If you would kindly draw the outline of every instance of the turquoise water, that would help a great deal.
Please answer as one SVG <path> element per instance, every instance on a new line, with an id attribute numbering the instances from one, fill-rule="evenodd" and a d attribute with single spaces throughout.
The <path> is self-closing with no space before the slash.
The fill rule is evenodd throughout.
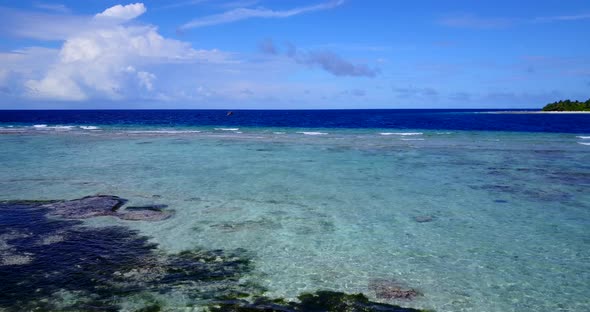
<path id="1" fill-rule="evenodd" d="M 197 247 L 226 249 L 245 248 L 254 256 L 255 269 L 250 278 L 268 288 L 267 296 L 293 298 L 302 292 L 324 289 L 353 293 L 362 292 L 375 299 L 367 284 L 375 278 L 393 279 L 424 293 L 412 301 L 391 301 L 405 306 L 447 311 L 590 311 L 590 134 L 569 134 L 431 130 L 329 129 L 233 128 L 141 129 L 13 129 L 4 127 L 0 137 L 0 199 L 69 199 L 95 194 L 113 194 L 129 199 L 132 205 L 166 204 L 177 212 L 173 218 L 157 223 L 124 221 L 106 216 L 85 221 L 90 226 L 124 224 L 139 230 L 166 251 L 175 252 Z M 171 306 L 186 304 L 181 294 L 166 298 Z"/>

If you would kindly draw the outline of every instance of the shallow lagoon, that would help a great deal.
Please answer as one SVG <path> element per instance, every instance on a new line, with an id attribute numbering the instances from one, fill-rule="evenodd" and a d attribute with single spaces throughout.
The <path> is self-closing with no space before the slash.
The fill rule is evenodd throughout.
<path id="1" fill-rule="evenodd" d="M 224 249 L 245 248 L 254 259 L 254 267 L 248 278 L 267 288 L 266 296 L 293 299 L 303 292 L 322 289 L 364 294 L 378 300 L 368 287 L 373 279 L 396 280 L 425 294 L 411 300 L 389 301 L 404 306 L 447 311 L 581 311 L 590 309 L 590 230 L 590 150 L 588 134 L 567 134 L 429 130 L 245 128 L 234 130 L 218 127 L 177 129 L 173 128 L 128 129 L 43 129 L 6 127 L 0 137 L 0 199 L 71 199 L 99 193 L 116 195 L 129 199 L 131 205 L 167 204 L 176 216 L 162 222 L 131 222 L 104 216 L 84 221 L 88 226 L 124 225 L 138 230 L 167 253 L 197 248 Z M 171 295 L 166 298 L 172 306 L 187 299 Z"/>

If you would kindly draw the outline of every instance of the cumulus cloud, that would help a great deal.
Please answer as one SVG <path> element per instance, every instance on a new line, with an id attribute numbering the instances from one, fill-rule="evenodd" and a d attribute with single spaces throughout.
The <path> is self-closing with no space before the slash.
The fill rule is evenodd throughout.
<path id="1" fill-rule="evenodd" d="M 133 19 L 145 13 L 146 9 L 143 3 L 134 3 L 136 4 L 131 4 L 123 6 L 119 4 L 107 9 L 101 13 L 96 14 L 95 18 L 100 20 L 101 19 L 108 19 L 129 20 Z"/>
<path id="2" fill-rule="evenodd" d="M 119 21 L 114 23 L 100 23 L 89 29 L 83 29 L 65 41 L 58 54 L 58 59 L 41 78 L 27 80 L 25 84 L 28 97 L 62 100 L 84 100 L 90 98 L 120 99 L 130 96 L 127 92 L 142 90 L 148 93 L 156 89 L 156 75 L 141 67 L 164 63 L 201 61 L 206 62 L 223 61 L 225 57 L 224 53 L 214 50 L 195 50 L 187 43 L 162 37 L 154 26 L 130 25 L 123 23 L 139 16 L 145 12 L 145 6 L 140 3 L 124 6 L 117 5 L 98 14 L 93 18 L 99 20 L 106 19 Z"/>
<path id="3" fill-rule="evenodd" d="M 73 101 L 78 100 L 86 100 L 88 97 L 73 79 L 71 73 L 67 71 L 56 71 L 47 76 L 43 79 L 38 81 L 36 80 L 28 80 L 25 85 L 28 89 L 28 95 L 35 98 L 40 98 L 60 100 L 69 100 Z"/>
<path id="4" fill-rule="evenodd" d="M 48 62 L 51 62 L 57 58 L 58 50 L 54 49 L 38 47 L 29 48 L 14 50 L 7 52 L 0 52 L 0 88 L 3 94 L 11 94 L 17 96 L 21 93 L 24 82 L 32 77 L 38 77 L 48 70 Z"/>
<path id="5" fill-rule="evenodd" d="M 333 0 L 323 3 L 286 10 L 273 10 L 261 8 L 252 9 L 250 8 L 238 8 L 222 13 L 195 19 L 179 27 L 179 30 L 183 31 L 194 28 L 209 26 L 234 22 L 252 18 L 285 18 L 305 13 L 335 8 L 343 4 L 345 0 Z"/>

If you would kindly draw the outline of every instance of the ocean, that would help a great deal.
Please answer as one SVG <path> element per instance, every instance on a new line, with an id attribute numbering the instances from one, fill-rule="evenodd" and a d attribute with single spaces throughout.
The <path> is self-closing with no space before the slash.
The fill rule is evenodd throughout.
<path id="1" fill-rule="evenodd" d="M 256 305 L 256 298 L 277 299 L 265 307 L 289 302 L 292 311 L 310 310 L 295 305 L 306 300 L 303 294 L 363 294 L 372 302 L 412 309 L 445 311 L 590 311 L 590 114 L 516 114 L 490 110 L 234 110 L 232 115 L 220 110 L 166 110 L 52 111 L 0 111 L 0 310 L 15 311 L 26 309 L 138 311 L 142 309 L 195 311 L 221 309 L 234 305 Z M 62 213 L 54 202 L 33 202 L 43 200 L 70 200 L 97 195 L 115 195 L 128 201 L 108 212 L 80 217 Z M 164 212 L 171 215 L 149 220 L 145 217 Z"/>

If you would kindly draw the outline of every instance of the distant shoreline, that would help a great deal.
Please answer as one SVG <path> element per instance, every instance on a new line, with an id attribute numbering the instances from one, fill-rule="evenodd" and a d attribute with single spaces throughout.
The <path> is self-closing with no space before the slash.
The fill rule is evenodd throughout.
<path id="1" fill-rule="evenodd" d="M 590 114 L 590 111 L 492 111 L 488 112 L 483 112 L 481 113 L 498 114 Z"/>

